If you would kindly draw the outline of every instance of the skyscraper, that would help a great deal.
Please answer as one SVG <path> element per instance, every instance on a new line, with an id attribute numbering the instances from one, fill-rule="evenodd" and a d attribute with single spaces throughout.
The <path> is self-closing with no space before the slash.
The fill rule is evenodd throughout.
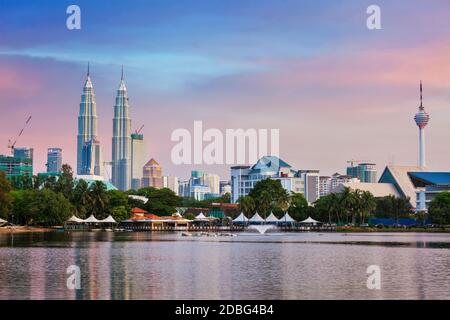
<path id="1" fill-rule="evenodd" d="M 48 148 L 47 157 L 47 172 L 50 173 L 54 173 L 61 172 L 62 164 L 62 149 L 60 148 Z"/>
<path id="2" fill-rule="evenodd" d="M 30 160 L 31 164 L 31 169 L 33 169 L 33 154 L 34 150 L 33 148 L 21 147 L 18 147 L 14 148 L 13 156 L 16 158 L 22 159 L 26 159 Z M 33 170 L 30 172 L 33 173 Z"/>
<path id="3" fill-rule="evenodd" d="M 77 152 L 77 175 L 101 175 L 102 160 L 101 155 L 102 153 L 100 143 L 98 140 L 97 131 L 97 117 L 95 96 L 92 83 L 90 77 L 89 65 L 88 64 L 87 77 L 83 89 L 80 106 L 78 121 Z M 92 146 L 95 146 L 95 152 L 93 152 Z"/>
<path id="4" fill-rule="evenodd" d="M 162 171 L 161 167 L 158 162 L 154 159 L 153 158 L 147 162 L 143 168 L 143 174 L 142 185 L 143 187 L 147 187 L 162 188 L 163 186 L 163 182 Z"/>
<path id="5" fill-rule="evenodd" d="M 377 179 L 377 175 L 376 164 L 372 163 L 363 162 L 359 163 L 356 166 L 352 164 L 355 161 L 351 160 L 351 164 L 347 169 L 347 175 L 360 180 L 360 182 L 367 183 L 376 183 Z"/>
<path id="6" fill-rule="evenodd" d="M 131 188 L 136 190 L 141 188 L 142 182 L 144 161 L 145 151 L 144 142 L 144 138 L 143 134 L 133 133 L 131 136 L 132 159 L 131 164 Z"/>
<path id="7" fill-rule="evenodd" d="M 425 150 L 425 134 L 424 130 L 429 121 L 429 117 L 428 113 L 426 113 L 423 105 L 422 92 L 422 83 L 420 80 L 420 104 L 419 109 L 414 118 L 416 124 L 419 128 L 419 165 L 422 169 L 426 167 Z"/>
<path id="8" fill-rule="evenodd" d="M 128 190 L 131 186 L 131 120 L 129 114 L 129 102 L 127 90 L 123 77 L 123 66 L 122 69 L 121 80 L 117 91 L 116 102 L 114 108 L 113 128 L 112 147 L 112 184 L 121 190 Z"/>

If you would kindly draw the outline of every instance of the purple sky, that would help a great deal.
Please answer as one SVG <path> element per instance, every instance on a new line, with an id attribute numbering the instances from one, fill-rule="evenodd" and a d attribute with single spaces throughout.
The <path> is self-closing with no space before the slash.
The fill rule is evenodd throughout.
<path id="1" fill-rule="evenodd" d="M 110 160 L 114 97 L 120 80 L 120 64 L 125 65 L 125 78 L 129 92 L 133 130 L 143 125 L 148 158 L 154 157 L 163 167 L 163 173 L 187 177 L 191 169 L 203 169 L 228 178 L 229 166 L 177 166 L 172 164 L 170 134 L 177 128 L 193 129 L 193 120 L 202 120 L 205 128 L 280 129 L 281 157 L 296 169 L 320 169 L 323 174 L 345 171 L 346 161 L 352 158 L 376 162 L 380 172 L 386 164 L 413 165 L 417 163 L 418 130 L 413 120 L 418 104 L 419 79 L 424 81 L 424 104 L 431 117 L 426 133 L 428 166 L 433 170 L 450 170 L 450 102 L 450 4 L 447 0 L 373 1 L 352 0 L 336 3 L 332 1 L 224 0 L 156 1 L 75 1 L 81 7 L 82 30 L 68 31 L 65 26 L 67 1 L 6 1 L 0 3 L 0 153 L 7 153 L 7 140 L 16 135 L 29 114 L 33 116 L 31 124 L 17 144 L 35 148 L 35 172 L 44 171 L 47 147 L 63 147 L 64 161 L 75 167 L 76 152 L 77 114 L 88 60 L 91 64 L 91 75 L 96 95 L 99 120 L 99 137 L 104 149 L 106 161 Z M 369 31 L 366 27 L 366 6 L 376 3 L 381 7 L 383 30 Z"/>

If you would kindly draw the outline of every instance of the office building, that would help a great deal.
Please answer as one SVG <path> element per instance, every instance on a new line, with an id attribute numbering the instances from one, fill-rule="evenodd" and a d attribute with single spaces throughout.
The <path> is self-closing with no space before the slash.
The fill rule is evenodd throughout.
<path id="1" fill-rule="evenodd" d="M 171 190 L 177 195 L 179 195 L 179 184 L 178 177 L 172 176 L 163 176 L 163 187 Z"/>
<path id="2" fill-rule="evenodd" d="M 131 189 L 138 190 L 142 185 L 143 172 L 143 168 L 145 164 L 145 152 L 144 139 L 143 134 L 133 133 L 131 136 Z"/>
<path id="3" fill-rule="evenodd" d="M 47 165 L 46 163 L 47 169 L 47 173 L 57 173 L 61 172 L 62 166 L 62 149 L 60 148 L 48 148 L 47 153 Z"/>
<path id="4" fill-rule="evenodd" d="M 112 146 L 112 182 L 119 190 L 127 190 L 131 188 L 131 125 L 130 110 L 128 94 L 123 75 L 123 68 L 120 82 L 116 97 L 114 109 Z"/>
<path id="5" fill-rule="evenodd" d="M 152 158 L 144 165 L 143 170 L 142 187 L 147 187 L 162 188 L 163 186 L 162 169 L 158 162 L 154 159 Z"/>
<path id="6" fill-rule="evenodd" d="M 92 82 L 90 77 L 89 64 L 88 66 L 87 77 L 84 85 L 80 104 L 78 120 L 77 151 L 77 168 L 76 173 L 79 175 L 102 175 L 103 158 L 95 158 L 103 156 L 100 143 L 98 139 L 97 124 L 97 118 L 96 101 Z"/>

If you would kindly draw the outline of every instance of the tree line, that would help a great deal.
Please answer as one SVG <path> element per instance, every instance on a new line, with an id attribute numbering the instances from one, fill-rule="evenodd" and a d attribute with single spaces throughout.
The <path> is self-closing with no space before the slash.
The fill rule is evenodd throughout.
<path id="1" fill-rule="evenodd" d="M 47 177 L 25 175 L 7 179 L 4 172 L 0 172 L 0 217 L 15 224 L 52 226 L 53 225 L 62 225 L 73 215 L 83 219 L 93 215 L 98 219 L 103 219 L 110 215 L 117 221 L 123 220 L 130 217 L 131 208 L 138 207 L 156 215 L 170 215 L 176 212 L 176 208 L 185 205 L 200 207 L 206 207 L 212 202 L 229 202 L 229 195 L 221 198 L 201 201 L 179 197 L 172 190 L 165 188 L 159 189 L 148 187 L 137 190 L 122 191 L 118 190 L 108 190 L 105 184 L 101 181 L 95 181 L 90 184 L 83 179 L 75 179 L 71 166 L 64 164 L 60 175 Z M 148 200 L 146 203 L 129 197 L 129 195 L 145 196 Z"/>
<path id="2" fill-rule="evenodd" d="M 397 223 L 400 218 L 418 218 L 422 220 L 429 218 L 434 224 L 450 224 L 450 193 L 443 192 L 434 198 L 430 205 L 428 216 L 415 215 L 412 207 L 408 198 L 399 198 L 391 195 L 378 198 L 374 197 L 369 191 L 353 190 L 346 188 L 340 193 L 334 193 L 321 197 L 310 206 L 303 195 L 298 193 L 288 193 L 282 186 L 280 180 L 266 179 L 256 183 L 254 187 L 247 196 L 243 196 L 238 199 L 239 209 L 249 218 L 257 211 L 264 218 L 272 212 L 279 218 L 287 212 L 297 221 L 305 220 L 308 216 L 323 222 L 342 224 L 366 224 L 371 217 L 394 219 Z"/>

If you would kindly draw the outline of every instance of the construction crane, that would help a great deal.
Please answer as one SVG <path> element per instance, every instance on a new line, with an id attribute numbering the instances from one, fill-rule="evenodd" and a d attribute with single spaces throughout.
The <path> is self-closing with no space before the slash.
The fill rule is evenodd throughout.
<path id="1" fill-rule="evenodd" d="M 135 131 L 135 134 L 139 134 L 142 130 L 144 127 L 144 125 L 142 125 L 139 129 Z"/>
<path id="2" fill-rule="evenodd" d="M 24 131 L 25 127 L 26 128 L 32 117 L 33 116 L 29 116 L 24 125 L 17 136 L 16 137 L 12 143 L 12 139 L 9 139 L 8 142 L 8 148 L 11 149 L 11 154 L 14 155 L 14 149 L 17 142 L 20 137 Z"/>

